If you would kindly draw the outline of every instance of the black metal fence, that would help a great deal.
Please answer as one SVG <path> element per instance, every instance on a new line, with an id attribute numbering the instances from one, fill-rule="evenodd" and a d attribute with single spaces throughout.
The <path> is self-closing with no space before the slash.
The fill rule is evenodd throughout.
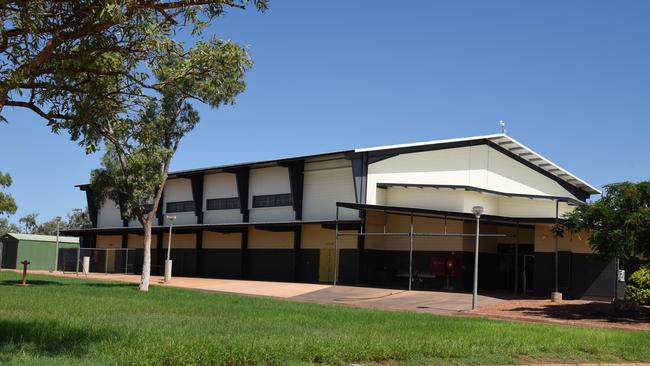
<path id="1" fill-rule="evenodd" d="M 136 250 L 131 248 L 67 248 L 60 249 L 58 259 L 59 270 L 66 272 L 84 272 L 84 270 L 90 273 L 112 273 L 133 274 L 138 264 Z M 88 268 L 84 269 L 84 256 L 89 258 Z"/>

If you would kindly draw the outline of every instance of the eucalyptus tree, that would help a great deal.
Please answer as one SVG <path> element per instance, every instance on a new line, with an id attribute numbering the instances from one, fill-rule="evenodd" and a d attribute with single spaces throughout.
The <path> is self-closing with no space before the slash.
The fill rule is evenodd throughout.
<path id="1" fill-rule="evenodd" d="M 559 233 L 566 229 L 572 232 L 589 231 L 588 243 L 592 249 L 598 253 L 611 257 L 625 258 L 638 257 L 650 258 L 650 181 L 635 183 L 628 182 L 612 184 L 605 186 L 603 196 L 596 202 L 579 206 L 573 211 L 564 215 L 563 222 L 559 228 Z"/>
<path id="2" fill-rule="evenodd" d="M 243 75 L 252 63 L 245 49 L 233 43 L 204 35 L 204 28 L 231 9 L 245 9 L 248 4 L 260 11 L 266 10 L 268 0 L 16 0 L 0 2 L 0 119 L 7 120 L 2 115 L 4 107 L 26 108 L 45 119 L 54 133 L 65 131 L 89 153 L 96 152 L 104 142 L 108 147 L 101 170 L 93 173 L 93 181 L 102 198 L 115 198 L 127 216 L 137 218 L 145 228 L 145 264 L 140 288 L 146 291 L 149 285 L 151 224 L 169 168 L 169 163 L 181 139 L 199 120 L 189 101 L 194 100 L 214 107 L 234 101 L 234 97 L 244 89 Z M 191 40 L 188 46 L 174 38 L 179 29 L 191 29 Z M 110 172 L 119 172 L 120 176 L 109 180 Z M 105 183 L 115 184 L 112 189 L 106 189 Z"/>
<path id="3" fill-rule="evenodd" d="M 110 120 L 134 106 L 142 105 L 150 89 L 158 87 L 151 81 L 151 74 L 142 71 L 147 64 L 165 56 L 177 30 L 191 28 L 193 37 L 200 38 L 205 27 L 230 9 L 244 9 L 249 4 L 262 11 L 267 8 L 267 0 L 0 0 L 0 107 L 0 120 L 6 120 L 2 113 L 5 107 L 27 108 L 45 119 L 54 132 L 68 130 L 73 140 L 77 141 L 90 152 L 95 151 L 105 136 L 103 129 L 87 124 L 91 120 Z"/>
<path id="4" fill-rule="evenodd" d="M 245 89 L 244 77 L 252 62 L 245 48 L 231 42 L 214 40 L 209 43 L 201 43 L 187 52 L 179 48 L 155 66 L 152 72 L 160 86 L 144 107 L 135 116 L 127 115 L 122 118 L 111 121 L 105 125 L 107 148 L 101 162 L 102 167 L 91 172 L 91 185 L 100 205 L 108 198 L 119 204 L 124 219 L 136 218 L 144 228 L 144 256 L 140 289 L 147 292 L 150 278 L 152 227 L 168 175 L 171 161 L 183 137 L 193 129 L 199 121 L 199 115 L 190 102 L 199 101 L 215 108 L 225 104 L 234 103 L 235 97 Z"/>
<path id="5" fill-rule="evenodd" d="M 14 198 L 8 193 L 0 191 L 0 215 L 10 215 L 15 213 L 17 209 L 16 203 Z M 4 189 L 10 187 L 12 183 L 12 177 L 7 173 L 3 174 L 0 170 L 0 188 Z"/>
<path id="6" fill-rule="evenodd" d="M 0 237 L 1 237 L 8 233 L 17 233 L 21 231 L 20 227 L 12 223 L 10 223 L 8 219 L 3 217 L 0 217 Z"/>

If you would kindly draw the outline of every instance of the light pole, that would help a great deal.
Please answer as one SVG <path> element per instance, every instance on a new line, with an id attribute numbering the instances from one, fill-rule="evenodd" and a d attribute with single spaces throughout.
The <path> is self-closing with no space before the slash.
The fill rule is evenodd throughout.
<path id="1" fill-rule="evenodd" d="M 473 285 L 472 306 L 472 310 L 475 310 L 477 306 L 478 277 L 479 246 L 480 228 L 480 217 L 484 210 L 483 206 L 476 206 L 472 208 L 472 211 L 476 217 L 476 235 L 475 248 L 474 271 Z"/>
<path id="2" fill-rule="evenodd" d="M 57 217 L 56 219 L 57 223 L 56 240 L 55 259 L 55 264 L 54 271 L 57 272 L 58 270 L 59 247 L 60 225 L 61 218 Z"/>
<path id="3" fill-rule="evenodd" d="M 166 217 L 168 221 L 169 219 L 170 224 L 168 238 L 168 245 L 164 271 L 164 282 L 166 283 L 170 281 L 172 273 L 172 262 L 170 258 L 171 241 L 172 235 L 172 230 L 173 224 L 176 218 L 176 216 L 171 216 L 167 215 Z"/>

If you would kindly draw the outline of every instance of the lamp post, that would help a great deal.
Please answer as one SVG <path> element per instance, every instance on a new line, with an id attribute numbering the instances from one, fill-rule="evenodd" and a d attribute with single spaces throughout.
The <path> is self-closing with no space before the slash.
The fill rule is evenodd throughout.
<path id="1" fill-rule="evenodd" d="M 476 230 L 475 247 L 474 270 L 473 286 L 472 303 L 472 310 L 475 310 L 477 306 L 477 301 L 478 279 L 478 272 L 479 250 L 480 224 L 480 217 L 484 210 L 483 206 L 476 206 L 472 208 L 472 211 L 476 217 Z"/>
<path id="2" fill-rule="evenodd" d="M 54 271 L 57 272 L 58 270 L 59 247 L 60 225 L 61 219 L 62 218 L 58 217 L 56 218 L 57 224 L 56 238 L 55 257 L 55 262 Z"/>
<path id="3" fill-rule="evenodd" d="M 169 219 L 170 224 L 168 238 L 168 245 L 164 271 L 164 282 L 166 283 L 170 281 L 172 273 L 172 262 L 170 258 L 171 241 L 172 235 L 172 230 L 173 224 L 176 218 L 176 216 L 171 216 L 167 215 L 166 217 L 168 221 Z"/>

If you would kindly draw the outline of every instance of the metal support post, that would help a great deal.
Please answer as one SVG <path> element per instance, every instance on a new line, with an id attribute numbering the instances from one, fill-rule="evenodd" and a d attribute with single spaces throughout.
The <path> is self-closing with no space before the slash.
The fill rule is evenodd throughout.
<path id="1" fill-rule="evenodd" d="M 335 231 L 335 251 L 334 256 L 335 254 L 334 271 L 334 276 L 333 285 L 336 286 L 338 281 L 338 254 L 339 248 L 338 250 L 339 244 L 339 208 L 337 205 L 336 210 Z"/>
<path id="2" fill-rule="evenodd" d="M 412 280 L 413 268 L 413 247 L 414 235 L 413 214 L 411 213 L 410 229 L 409 234 L 410 245 L 409 258 L 409 284 L 408 288 L 410 292 L 412 290 L 412 286 L 413 278 Z"/>
<path id="3" fill-rule="evenodd" d="M 514 269 L 514 294 L 517 295 L 518 293 L 518 281 L 520 273 L 519 274 L 518 257 L 519 235 L 520 234 L 519 221 L 517 221 L 516 226 L 515 248 Z"/>
<path id="4" fill-rule="evenodd" d="M 472 304 L 472 310 L 476 310 L 477 306 L 478 278 L 478 271 L 479 251 L 480 229 L 480 217 L 484 210 L 482 206 L 475 206 L 472 210 L 476 217 L 476 231 L 475 248 L 474 271 L 473 285 Z"/>
<path id="5" fill-rule="evenodd" d="M 559 292 L 559 277 L 558 273 L 559 269 L 559 236 L 555 233 L 555 269 L 554 267 L 555 275 L 554 292 L 557 293 Z M 556 200 L 555 219 L 555 225 L 557 226 L 559 223 L 559 200 Z"/>
<path id="6" fill-rule="evenodd" d="M 54 270 L 55 272 L 58 271 L 58 266 L 59 250 L 59 246 L 60 226 L 60 218 L 57 218 L 57 225 L 56 240 L 55 257 Z"/>

